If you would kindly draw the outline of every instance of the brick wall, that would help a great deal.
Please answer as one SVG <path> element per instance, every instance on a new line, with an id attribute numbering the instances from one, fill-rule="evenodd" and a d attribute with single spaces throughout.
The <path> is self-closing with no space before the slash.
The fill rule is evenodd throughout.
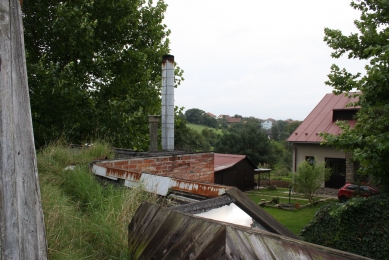
<path id="1" fill-rule="evenodd" d="M 120 169 L 127 171 L 152 174 L 196 181 L 208 183 L 214 183 L 214 153 L 201 153 L 199 154 L 188 154 L 169 156 L 142 158 L 136 158 L 119 161 L 114 161 L 98 164 L 104 167 L 110 167 Z"/>

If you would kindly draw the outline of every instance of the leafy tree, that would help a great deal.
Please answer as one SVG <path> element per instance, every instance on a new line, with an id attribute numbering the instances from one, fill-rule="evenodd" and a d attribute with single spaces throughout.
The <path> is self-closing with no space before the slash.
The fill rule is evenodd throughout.
<path id="1" fill-rule="evenodd" d="M 261 128 L 261 124 L 260 120 L 254 117 L 250 116 L 251 117 L 245 117 L 243 118 L 243 122 L 256 124 L 257 125 Z"/>
<path id="2" fill-rule="evenodd" d="M 185 117 L 188 122 L 190 123 L 197 124 L 201 124 L 201 118 L 204 113 L 205 115 L 205 111 L 201 110 L 197 108 L 191 108 L 193 109 L 188 109 L 185 113 Z"/>
<path id="3" fill-rule="evenodd" d="M 274 151 L 277 156 L 277 160 L 276 165 L 273 165 L 273 169 L 272 173 L 276 175 L 287 175 L 291 172 L 292 168 L 292 151 L 291 147 L 286 141 L 280 140 L 279 141 L 271 140 L 271 143 L 274 148 Z M 278 173 L 275 172 L 275 168 L 277 169 Z"/>
<path id="4" fill-rule="evenodd" d="M 175 143 L 175 149 L 184 151 L 189 152 L 210 151 L 210 145 L 208 141 L 201 134 L 194 130 L 186 126 L 187 121 L 183 120 L 175 120 L 175 137 L 174 135 Z"/>
<path id="5" fill-rule="evenodd" d="M 207 141 L 210 145 L 214 147 L 218 139 L 222 135 L 218 134 L 214 129 L 207 128 L 204 128 L 201 133 L 201 134 Z"/>
<path id="6" fill-rule="evenodd" d="M 341 125 L 343 132 L 336 136 L 323 134 L 327 143 L 353 152 L 354 159 L 361 163 L 361 173 L 371 174 L 381 182 L 382 190 L 387 192 L 389 188 L 389 85 L 389 53 L 388 49 L 389 21 L 389 2 L 380 0 L 362 0 L 350 2 L 352 7 L 361 12 L 360 20 L 355 20 L 354 23 L 360 32 L 344 36 L 341 31 L 326 28 L 324 41 L 334 50 L 330 56 L 337 58 L 347 53 L 348 58 L 365 60 L 369 63 L 365 67 L 365 74 L 348 72 L 345 68 L 341 69 L 336 65 L 331 65 L 331 72 L 328 76 L 329 80 L 325 83 L 334 88 L 334 93 L 347 95 L 358 96 L 359 100 L 354 105 L 362 106 L 357 115 L 358 122 L 352 130 L 346 123 Z M 358 89 L 362 93 L 346 94 L 354 89 Z"/>
<path id="7" fill-rule="evenodd" d="M 325 162 L 318 163 L 315 158 L 313 165 L 311 162 L 305 161 L 301 162 L 298 166 L 297 170 L 293 177 L 293 186 L 296 191 L 305 195 L 311 204 L 315 203 L 314 202 L 314 197 L 317 192 L 325 180 L 329 179 L 330 173 L 330 169 L 325 167 Z"/>
<path id="8" fill-rule="evenodd" d="M 273 124 L 271 130 L 271 136 L 273 140 L 278 141 L 280 138 L 280 130 L 277 123 L 275 124 Z"/>
<path id="9" fill-rule="evenodd" d="M 214 128 L 217 128 L 218 126 L 218 121 L 214 118 L 205 113 L 201 116 L 201 124 Z"/>
<path id="10" fill-rule="evenodd" d="M 262 164 L 266 163 L 268 164 L 272 164 L 276 162 L 276 158 L 273 152 L 273 148 L 266 134 L 256 124 L 248 123 L 239 123 L 229 127 L 227 132 L 224 133 L 218 140 L 215 145 L 215 151 L 221 153 L 225 153 L 240 154 L 247 155 L 252 162 L 257 165 L 260 163 Z"/>
<path id="11" fill-rule="evenodd" d="M 284 130 L 284 136 L 285 140 L 299 127 L 302 122 L 303 121 L 294 121 L 294 122 L 287 124 Z"/>
<path id="12" fill-rule="evenodd" d="M 283 120 L 277 120 L 275 123 L 278 127 L 280 131 L 281 132 L 285 131 L 288 124 L 288 122 Z"/>
<path id="13" fill-rule="evenodd" d="M 218 123 L 219 123 L 219 127 L 222 129 L 226 129 L 228 128 L 228 124 L 227 123 L 226 118 L 222 117 L 224 118 L 221 118 L 217 119 Z"/>
<path id="14" fill-rule="evenodd" d="M 63 134 L 71 142 L 81 142 L 93 136 L 109 137 L 114 145 L 137 149 L 148 148 L 148 114 L 160 114 L 161 57 L 169 51 L 169 42 L 167 38 L 170 32 L 162 22 L 167 5 L 160 1 L 155 4 L 138 0 L 99 1 L 87 0 L 64 1 L 56 0 L 23 1 L 23 21 L 25 33 L 26 55 L 35 139 L 38 146 L 44 145 L 48 141 L 56 139 Z M 182 72 L 178 67 L 178 84 Z"/>

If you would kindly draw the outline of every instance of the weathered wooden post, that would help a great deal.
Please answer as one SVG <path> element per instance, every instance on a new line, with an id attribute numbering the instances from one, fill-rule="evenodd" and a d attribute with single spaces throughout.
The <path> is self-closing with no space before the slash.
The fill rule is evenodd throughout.
<path id="1" fill-rule="evenodd" d="M 36 157 L 34 145 L 28 86 L 26 70 L 21 8 L 19 0 L 0 0 L 0 259 L 47 259 L 47 249 L 43 215 L 40 199 L 40 192 L 37 171 Z"/>

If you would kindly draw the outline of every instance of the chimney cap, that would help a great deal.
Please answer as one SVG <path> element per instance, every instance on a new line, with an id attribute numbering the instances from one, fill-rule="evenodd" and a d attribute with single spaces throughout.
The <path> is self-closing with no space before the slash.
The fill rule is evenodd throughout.
<path id="1" fill-rule="evenodd" d="M 167 54 L 163 56 L 162 61 L 165 62 L 167 60 L 175 62 L 174 61 L 174 56 L 169 54 Z"/>

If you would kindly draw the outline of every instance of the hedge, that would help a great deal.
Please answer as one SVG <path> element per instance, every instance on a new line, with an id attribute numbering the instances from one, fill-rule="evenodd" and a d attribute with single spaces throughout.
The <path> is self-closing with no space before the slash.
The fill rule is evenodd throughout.
<path id="1" fill-rule="evenodd" d="M 376 259 L 389 259 L 389 248 L 388 244 L 389 238 L 389 195 L 379 195 L 366 198 L 355 198 L 350 200 L 345 203 L 334 203 L 328 204 L 320 208 L 315 215 L 312 221 L 302 230 L 300 235 L 305 241 L 333 248 Z"/>

